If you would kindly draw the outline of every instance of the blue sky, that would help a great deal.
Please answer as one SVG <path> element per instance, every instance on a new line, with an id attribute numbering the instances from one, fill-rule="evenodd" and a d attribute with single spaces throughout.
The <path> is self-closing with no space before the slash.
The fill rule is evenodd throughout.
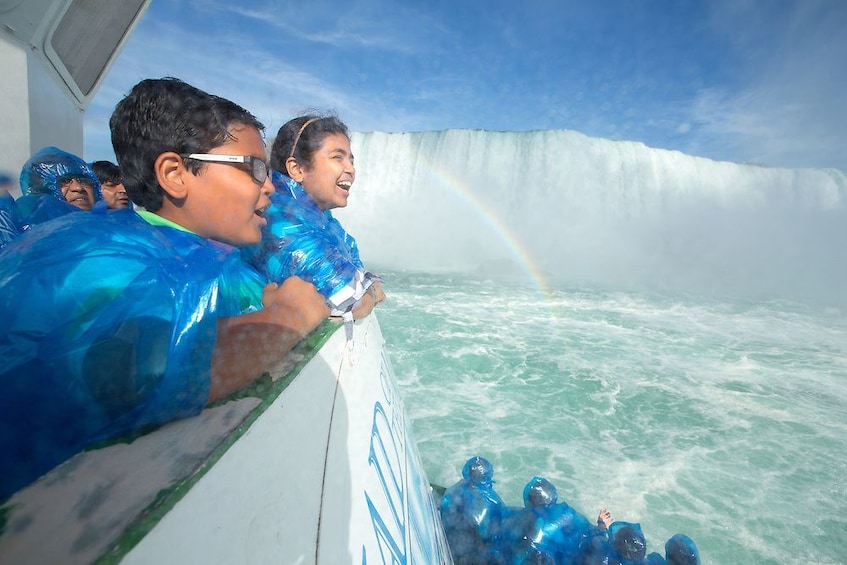
<path id="1" fill-rule="evenodd" d="M 111 158 L 107 121 L 114 105 L 140 78 L 176 76 L 207 91 L 234 100 L 261 118 L 272 137 L 282 123 L 308 109 L 335 111 L 354 131 L 416 131 L 464 128 L 509 131 L 568 128 L 595 137 L 640 141 L 647 145 L 715 159 L 790 167 L 834 167 L 847 171 L 847 2 L 843 0 L 515 0 L 356 1 L 348 2 L 256 0 L 153 0 L 85 115 L 85 158 Z"/>

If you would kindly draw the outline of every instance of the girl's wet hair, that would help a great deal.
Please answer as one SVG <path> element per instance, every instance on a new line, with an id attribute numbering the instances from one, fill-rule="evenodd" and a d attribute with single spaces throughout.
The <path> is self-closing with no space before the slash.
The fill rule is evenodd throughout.
<path id="1" fill-rule="evenodd" d="M 278 132 L 271 151 L 271 168 L 288 175 L 285 163 L 291 156 L 302 166 L 308 169 L 312 167 L 314 155 L 319 149 L 327 136 L 333 134 L 342 134 L 349 139 L 349 132 L 347 127 L 337 116 L 320 116 L 312 114 L 292 119 L 282 126 Z"/>

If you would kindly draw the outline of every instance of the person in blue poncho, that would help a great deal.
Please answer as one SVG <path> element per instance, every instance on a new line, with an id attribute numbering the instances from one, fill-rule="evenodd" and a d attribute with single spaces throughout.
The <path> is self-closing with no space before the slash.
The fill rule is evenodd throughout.
<path id="1" fill-rule="evenodd" d="M 33 225 L 73 212 L 90 211 L 97 203 L 103 201 L 99 182 L 85 161 L 74 155 L 55 147 L 50 146 L 37 151 L 24 165 L 21 171 L 19 180 L 23 195 L 16 200 L 5 191 L 0 196 L 0 249 Z"/>
<path id="2" fill-rule="evenodd" d="M 52 146 L 41 148 L 22 167 L 19 179 L 22 192 L 22 196 L 16 200 L 6 191 L 0 192 L 0 248 L 31 226 L 72 212 L 89 211 L 102 199 L 100 183 L 85 161 L 75 155 Z"/>
<path id="3" fill-rule="evenodd" d="M 608 561 L 609 565 L 647 565 L 647 544 L 643 533 L 640 524 L 620 521 L 616 521 L 609 526 L 609 544 Z"/>
<path id="4" fill-rule="evenodd" d="M 16 202 L 24 223 L 37 223 L 76 209 L 90 211 L 96 203 L 102 201 L 102 193 L 99 181 L 86 162 L 77 156 L 50 145 L 39 150 L 23 165 L 20 176 L 20 185 L 23 196 Z M 57 206 L 55 202 L 60 202 L 71 206 Z"/>
<path id="5" fill-rule="evenodd" d="M 338 118 L 308 115 L 291 120 L 280 128 L 271 151 L 271 165 L 274 170 L 273 180 L 276 191 L 271 197 L 271 205 L 266 214 L 268 222 L 259 245 L 246 248 L 243 252 L 246 261 L 259 270 L 273 282 L 295 275 L 313 283 L 324 297 L 333 315 L 345 316 L 350 320 L 368 315 L 376 304 L 385 299 L 381 279 L 364 268 L 355 239 L 347 233 L 331 213 L 331 209 L 346 206 L 356 172 L 347 128 Z"/>
<path id="6" fill-rule="evenodd" d="M 445 490 L 439 509 L 446 536 L 454 562 L 458 565 L 488 565 L 502 562 L 498 550 L 498 540 L 501 518 L 506 505 L 494 489 L 493 480 L 494 469 L 491 463 L 483 457 L 476 456 L 467 460 L 462 471 L 462 479 Z"/>
<path id="7" fill-rule="evenodd" d="M 502 552 L 511 564 L 522 564 L 531 559 L 538 559 L 543 556 L 549 557 L 555 564 L 569 564 L 575 562 L 583 546 L 590 541 L 595 529 L 584 516 L 564 502 L 559 501 L 556 487 L 548 480 L 542 477 L 534 477 L 524 488 L 524 508 L 516 509 L 508 508 L 504 515 L 501 542 Z M 604 508 L 598 521 L 603 522 L 612 520 Z"/>
<path id="8" fill-rule="evenodd" d="M 97 442 L 199 413 L 207 405 L 252 382 L 281 358 L 328 315 L 328 308 L 313 286 L 293 276 L 280 285 L 269 283 L 244 263 L 235 248 L 259 242 L 272 187 L 269 180 L 261 124 L 252 114 L 230 101 L 206 93 L 177 79 L 141 80 L 117 106 L 110 121 L 113 145 L 130 198 L 146 210 L 138 213 L 130 209 L 109 211 L 103 205 L 86 214 L 65 214 L 31 227 L 0 250 L 0 360 L 0 501 L 77 452 Z"/>
<path id="9" fill-rule="evenodd" d="M 668 565 L 700 565 L 700 560 L 699 551 L 694 541 L 688 536 L 684 534 L 675 534 L 665 543 L 665 555 Z"/>

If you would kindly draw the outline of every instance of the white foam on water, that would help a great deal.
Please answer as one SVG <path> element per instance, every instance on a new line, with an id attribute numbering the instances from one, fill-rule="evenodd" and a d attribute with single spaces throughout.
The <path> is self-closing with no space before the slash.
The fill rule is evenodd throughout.
<path id="1" fill-rule="evenodd" d="M 494 463 L 498 492 L 509 504 L 520 505 L 523 486 L 535 474 L 554 482 L 562 498 L 593 520 L 600 507 L 608 507 L 618 519 L 642 523 L 651 550 L 659 550 L 670 535 L 682 531 L 696 540 L 706 563 L 761 562 L 798 563 L 837 563 L 847 535 L 839 513 L 845 490 L 847 419 L 844 361 L 847 356 L 847 323 L 827 312 L 787 304 L 694 300 L 667 295 L 556 289 L 552 299 L 568 306 L 552 317 L 548 308 L 528 307 L 533 291 L 486 282 L 454 280 L 453 303 L 462 307 L 446 307 L 423 322 L 415 304 L 427 310 L 445 290 L 440 275 L 387 273 L 390 299 L 379 313 L 429 478 L 445 486 L 457 481 L 466 458 L 482 454 Z M 484 305 L 498 303 L 498 312 L 490 317 Z"/>
<path id="2" fill-rule="evenodd" d="M 429 478 L 440 485 L 453 484 L 468 456 L 483 455 L 494 463 L 498 492 L 510 504 L 519 504 L 524 484 L 535 474 L 549 477 L 565 500 L 593 519 L 599 506 L 608 506 L 619 518 L 642 523 L 651 550 L 659 550 L 671 533 L 685 532 L 696 540 L 706 563 L 834 563 L 843 561 L 840 548 L 847 545 L 847 522 L 843 516 L 847 441 L 847 176 L 842 171 L 778 169 L 713 161 L 633 143 L 590 138 L 571 131 L 500 132 L 454 130 L 405 134 L 355 133 L 352 139 L 358 172 L 349 207 L 335 214 L 358 240 L 366 264 L 387 277 L 388 300 L 379 312 Z"/>

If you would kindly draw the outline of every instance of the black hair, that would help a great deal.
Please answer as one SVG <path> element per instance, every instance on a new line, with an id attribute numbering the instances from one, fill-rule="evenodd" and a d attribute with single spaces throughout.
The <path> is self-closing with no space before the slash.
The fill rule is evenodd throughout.
<path id="1" fill-rule="evenodd" d="M 106 160 L 101 160 L 90 163 L 90 168 L 97 177 L 101 184 L 111 183 L 112 184 L 118 184 L 122 183 L 122 178 L 121 169 L 115 164 Z"/>
<path id="2" fill-rule="evenodd" d="M 328 135 L 338 133 L 342 134 L 349 139 L 349 132 L 347 127 L 337 116 L 304 115 L 289 121 L 280 128 L 274 141 L 271 152 L 270 167 L 287 175 L 286 162 L 289 157 L 293 157 L 302 166 L 308 169 L 312 168 L 314 156 Z M 314 120 L 304 128 L 303 127 L 309 120 Z"/>
<path id="3" fill-rule="evenodd" d="M 179 154 L 204 153 L 233 139 L 229 129 L 234 123 L 254 127 L 263 133 L 264 127 L 255 116 L 234 102 L 202 91 L 178 79 L 169 78 L 141 80 L 117 105 L 110 120 L 113 149 L 123 174 L 123 183 L 129 196 L 133 202 L 151 211 L 161 209 L 165 193 L 158 183 L 154 169 L 155 161 L 164 152 L 174 152 Z M 185 166 L 196 175 L 205 164 L 197 161 L 187 161 Z"/>

